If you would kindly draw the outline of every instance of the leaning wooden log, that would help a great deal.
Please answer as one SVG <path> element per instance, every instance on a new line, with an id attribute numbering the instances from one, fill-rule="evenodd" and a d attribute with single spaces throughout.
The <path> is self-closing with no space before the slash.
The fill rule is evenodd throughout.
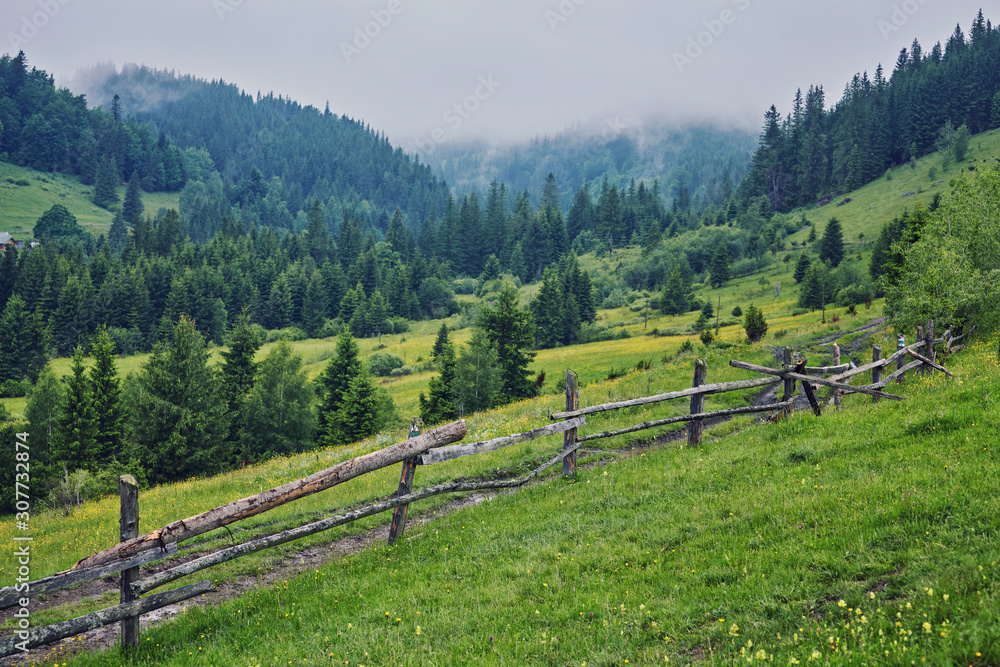
<path id="1" fill-rule="evenodd" d="M 404 460 L 461 440 L 466 435 L 466 422 L 460 420 L 386 448 L 338 464 L 328 469 L 250 497 L 232 502 L 187 519 L 176 521 L 162 528 L 121 544 L 79 561 L 73 570 L 83 569 L 129 557 L 140 552 L 180 542 L 243 519 L 257 515 L 297 499 L 317 493 L 369 472 L 400 463 Z"/>
<path id="2" fill-rule="evenodd" d="M 114 623 L 127 617 L 138 616 L 193 597 L 213 591 L 214 586 L 210 580 L 200 582 L 165 592 L 157 595 L 135 600 L 67 621 L 26 631 L 14 631 L 14 636 L 0 642 L 0 657 L 12 655 L 23 648 L 29 649 L 83 633 L 96 628 Z"/>
<path id="3" fill-rule="evenodd" d="M 841 373 L 850 369 L 851 369 L 851 364 L 847 363 L 848 364 L 837 364 L 833 366 L 819 367 L 805 367 L 805 374 L 816 375 L 814 374 L 823 375 L 831 373 Z M 790 372 L 795 372 L 796 368 L 796 364 L 786 364 L 783 370 Z"/>
<path id="4" fill-rule="evenodd" d="M 921 361 L 915 361 L 902 366 L 891 374 L 884 377 L 877 386 L 874 385 L 870 388 L 878 388 L 887 386 L 890 383 L 895 381 L 899 378 L 905 376 L 905 373 L 909 371 L 917 368 L 924 363 Z"/>
<path id="5" fill-rule="evenodd" d="M 572 418 L 602 412 L 645 405 L 687 397 L 697 394 L 708 394 L 721 393 L 768 386 L 779 383 L 780 379 L 764 378 L 760 379 L 721 383 L 715 383 L 705 384 L 698 387 L 647 397 L 593 406 L 570 412 L 557 413 L 550 415 L 550 419 L 557 420 Z"/>
<path id="6" fill-rule="evenodd" d="M 821 409 L 816 397 L 812 382 L 809 380 L 811 376 L 807 376 L 802 372 L 805 368 L 805 359 L 799 361 L 798 369 L 798 373 L 788 375 L 801 375 L 801 383 L 805 394 L 815 415 L 818 417 L 822 415 Z"/>
<path id="7" fill-rule="evenodd" d="M 542 437 L 557 434 L 586 425 L 586 419 L 581 417 L 571 420 L 549 425 L 523 433 L 497 438 L 486 441 L 440 448 L 432 450 L 420 457 L 419 463 L 423 465 L 431 465 L 458 458 L 492 452 L 518 443 L 532 440 Z"/>
<path id="8" fill-rule="evenodd" d="M 174 555 L 178 552 L 178 546 L 170 543 L 165 550 L 158 550 L 148 551 L 124 560 L 118 560 L 102 566 L 80 570 L 76 570 L 37 580 L 28 583 L 28 590 L 18 593 L 15 587 L 7 587 L 0 590 L 0 610 L 18 604 L 19 598 L 28 598 L 61 590 L 77 585 L 116 574 L 124 570 L 144 565 Z"/>
<path id="9" fill-rule="evenodd" d="M 783 377 L 787 377 L 805 382 L 842 389 L 847 393 L 862 393 L 892 400 L 905 400 L 905 398 L 876 390 L 848 385 L 817 377 L 793 372 L 788 372 L 738 361 L 732 359 L 729 364 L 736 368 Z"/>
<path id="10" fill-rule="evenodd" d="M 574 452 L 581 447 L 579 443 L 570 450 L 563 450 L 557 455 L 521 479 L 475 483 L 452 482 L 429 487 L 413 493 L 396 497 L 346 513 L 284 531 L 279 533 L 221 550 L 154 575 L 133 584 L 133 592 L 138 595 L 212 566 L 281 544 L 299 539 L 390 510 L 396 507 L 441 494 L 515 488 L 524 485 L 545 470 L 560 462 L 567 452 Z"/>
<path id="11" fill-rule="evenodd" d="M 760 406 L 752 406 L 728 409 L 698 414 L 690 414 L 647 422 L 616 431 L 610 431 L 578 437 L 578 442 L 585 442 L 618 436 L 667 425 L 695 420 L 701 420 L 746 414 L 784 410 L 793 405 L 794 400 L 790 400 L 779 403 Z"/>
<path id="12" fill-rule="evenodd" d="M 930 367 L 941 371 L 954 378 L 954 374 L 946 368 L 940 365 L 924 356 L 910 350 L 909 354 L 917 360 Z"/>

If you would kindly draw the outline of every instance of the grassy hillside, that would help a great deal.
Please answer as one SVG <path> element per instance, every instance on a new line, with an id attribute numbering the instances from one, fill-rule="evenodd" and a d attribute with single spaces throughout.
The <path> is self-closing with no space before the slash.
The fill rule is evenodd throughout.
<path id="1" fill-rule="evenodd" d="M 848 397 L 845 411 L 816 418 L 803 412 L 783 423 L 742 430 L 697 449 L 670 447 L 602 455 L 604 465 L 584 469 L 574 484 L 551 477 L 541 485 L 458 512 L 410 534 L 414 538 L 391 550 L 379 546 L 338 560 L 271 588 L 261 588 L 218 606 L 186 613 L 177 621 L 146 632 L 139 652 L 127 665 L 351 664 L 670 664 L 773 661 L 777 664 L 943 664 L 996 664 L 1000 659 L 1000 515 L 997 448 L 982 436 L 1000 427 L 995 339 L 975 345 L 948 362 L 959 378 L 909 379 L 905 404 Z M 146 492 L 141 501 L 155 526 L 165 504 L 179 517 L 191 506 L 239 496 L 258 482 L 265 487 L 324 464 L 324 453 L 283 460 L 214 480 L 200 480 Z M 42 533 L 64 545 L 65 555 L 45 554 L 46 564 L 61 568 L 96 545 L 92 533 L 114 534 L 115 500 L 107 500 L 66 519 L 49 517 Z M 526 443 L 501 454 L 418 470 L 418 485 L 545 455 L 559 445 Z M 524 403 L 476 420 L 471 437 L 484 436 L 498 425 L 505 431 L 544 421 L 544 410 L 559 404 L 555 396 L 539 404 Z M 302 501 L 326 509 L 385 492 L 396 484 L 394 469 L 324 493 L 322 501 Z M 594 390 L 625 395 L 644 388 L 642 374 Z M 75 657 L 73 665 L 119 665 L 124 658 L 113 652 Z M 709 355 L 712 377 L 731 376 L 721 355 Z M 290 522 L 284 509 L 271 518 L 268 532 Z M 244 572 L 269 565 L 259 556 L 242 565 Z M 740 349 L 739 358 L 761 358 L 765 350 Z M 665 372 L 654 377 L 658 388 L 675 384 Z M 607 419 L 639 421 L 636 413 Z M 208 575 L 223 580 L 234 567 Z"/>
<path id="2" fill-rule="evenodd" d="M 112 213 L 91 203 L 92 187 L 82 185 L 77 178 L 60 174 L 35 171 L 0 161 L 0 231 L 7 231 L 19 240 L 34 240 L 31 231 L 39 217 L 55 204 L 62 204 L 76 217 L 78 222 L 94 235 L 107 234 L 113 218 Z M 159 207 L 179 208 L 179 193 L 143 194 L 144 204 L 148 212 L 155 214 Z M 125 190 L 123 186 L 118 192 L 123 199 Z"/>

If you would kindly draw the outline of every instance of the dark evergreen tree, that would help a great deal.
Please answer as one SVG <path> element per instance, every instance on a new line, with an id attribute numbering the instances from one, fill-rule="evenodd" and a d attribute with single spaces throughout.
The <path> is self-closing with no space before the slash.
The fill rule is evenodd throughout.
<path id="1" fill-rule="evenodd" d="M 120 255 L 125 250 L 128 240 L 128 229 L 121 213 L 115 213 L 109 232 L 108 241 L 111 251 L 116 255 Z"/>
<path id="2" fill-rule="evenodd" d="M 0 384 L 9 381 L 18 382 L 24 379 L 35 382 L 46 363 L 46 343 L 45 334 L 40 318 L 40 313 L 29 313 L 24 299 L 16 294 L 8 300 L 0 318 Z"/>
<path id="3" fill-rule="evenodd" d="M 762 310 L 751 304 L 747 309 L 744 322 L 744 329 L 750 342 L 759 342 L 767 332 L 768 326 Z"/>
<path id="4" fill-rule="evenodd" d="M 159 343 L 138 376 L 127 413 L 131 418 L 131 432 L 136 452 L 151 481 L 155 483 L 215 473 L 228 467 L 232 459 L 232 444 L 227 439 L 230 419 L 225 398 L 218 379 L 208 364 L 209 358 L 203 338 L 189 318 L 181 316 L 166 341 Z"/>
<path id="5" fill-rule="evenodd" d="M 836 267 L 843 261 L 845 253 L 842 229 L 839 222 L 836 218 L 832 218 L 827 224 L 822 238 L 819 245 L 819 256 L 820 260 L 829 263 L 831 267 Z"/>
<path id="6" fill-rule="evenodd" d="M 793 277 L 796 283 L 801 283 L 805 277 L 808 270 L 811 264 L 811 261 L 807 253 L 804 252 L 800 254 L 795 266 Z"/>
<path id="7" fill-rule="evenodd" d="M 305 451 L 312 447 L 317 424 L 313 406 L 315 396 L 302 365 L 302 357 L 293 353 L 287 342 L 280 342 L 259 364 L 254 383 L 243 403 L 241 417 L 242 426 L 239 448 L 240 455 L 244 460 L 255 461 L 271 455 L 284 455 Z"/>
<path id="8" fill-rule="evenodd" d="M 496 350 L 501 371 L 502 383 L 499 399 L 501 403 L 511 402 L 534 396 L 536 392 L 533 384 L 528 378 L 529 374 L 528 367 L 535 355 L 526 351 L 534 345 L 534 327 L 530 313 L 522 310 L 518 306 L 518 294 L 516 289 L 511 283 L 505 283 L 494 305 L 484 306 L 480 321 L 480 325 Z"/>
<path id="9" fill-rule="evenodd" d="M 725 284 L 730 278 L 729 264 L 730 262 L 730 255 L 728 245 L 725 240 L 721 240 L 716 246 L 712 256 L 710 268 L 710 283 L 713 288 L 718 288 Z"/>
<path id="10" fill-rule="evenodd" d="M 429 398 L 421 392 L 419 396 L 420 414 L 423 421 L 429 425 L 437 424 L 449 421 L 459 417 L 455 402 L 455 391 L 456 363 L 454 346 L 448 341 L 438 358 L 439 375 L 429 380 Z"/>
<path id="11" fill-rule="evenodd" d="M 531 310 L 535 327 L 534 341 L 537 346 L 542 349 L 554 347 L 563 343 L 565 336 L 564 326 L 565 316 L 565 293 L 558 273 L 552 269 L 545 269 L 541 286 L 536 297 L 531 304 Z M 577 327 L 579 324 L 579 318 L 577 313 Z"/>
<path id="12" fill-rule="evenodd" d="M 77 222 L 76 218 L 62 205 L 56 204 L 43 214 L 35 224 L 33 232 L 36 239 L 42 243 L 50 243 L 58 239 L 83 240 L 90 236 Z"/>
<path id="13" fill-rule="evenodd" d="M 43 468 L 51 462 L 51 452 L 55 444 L 64 397 L 62 384 L 50 368 L 45 368 L 40 374 L 38 380 L 29 395 L 25 410 L 25 417 L 29 423 L 30 442 L 32 461 Z"/>
<path id="14" fill-rule="evenodd" d="M 81 469 L 94 470 L 98 464 L 97 419 L 93 402 L 93 393 L 84 366 L 82 349 L 77 347 L 72 358 L 71 373 L 66 382 L 66 390 L 57 428 L 54 436 L 51 459 L 54 464 L 63 466 L 69 471 Z"/>
<path id="15" fill-rule="evenodd" d="M 91 370 L 90 378 L 96 422 L 96 452 L 95 462 L 99 465 L 105 465 L 114 460 L 125 462 L 124 440 L 125 419 L 121 383 L 117 370 L 115 359 L 115 346 L 106 329 L 102 328 L 95 337 L 91 346 L 91 353 L 94 359 L 94 365 Z"/>
<path id="16" fill-rule="evenodd" d="M 455 403 L 460 414 L 467 415 L 494 407 L 498 395 L 501 389 L 502 381 L 497 353 L 485 332 L 477 326 L 473 330 L 471 339 L 467 346 L 462 349 L 456 363 L 454 386 Z"/>
<path id="17" fill-rule="evenodd" d="M 245 414 L 243 410 L 247 396 L 254 387 L 258 364 L 253 360 L 263 343 L 256 330 L 250 323 L 248 310 L 244 310 L 237 319 L 226 340 L 226 348 L 220 352 L 223 361 L 219 369 L 221 384 L 221 393 L 226 405 L 227 414 L 237 416 Z M 230 424 L 229 439 L 234 442 L 240 437 L 240 429 L 245 423 L 235 417 Z"/>
<path id="18" fill-rule="evenodd" d="M 104 208 L 110 208 L 118 204 L 119 198 L 117 191 L 119 184 L 118 167 L 113 157 L 100 162 L 97 170 L 92 200 L 95 205 Z"/>
<path id="19" fill-rule="evenodd" d="M 434 344 L 431 351 L 431 357 L 435 362 L 440 356 L 449 342 L 449 330 L 446 322 L 442 322 L 441 327 L 440 327 Z"/>
<path id="20" fill-rule="evenodd" d="M 380 421 L 380 397 L 366 368 L 362 365 L 360 372 L 351 378 L 343 398 L 343 402 L 330 426 L 327 435 L 327 443 L 331 445 L 349 444 L 371 436 L 378 432 Z"/>
<path id="21" fill-rule="evenodd" d="M 684 281 L 679 263 L 675 263 L 660 295 L 660 310 L 665 315 L 674 315 L 688 312 L 690 300 L 688 294 L 688 288 Z"/>
<path id="22" fill-rule="evenodd" d="M 131 222 L 144 213 L 144 205 L 141 198 L 142 192 L 138 172 L 133 171 L 127 186 L 125 196 L 121 210 L 121 216 L 127 221 Z"/>
<path id="23" fill-rule="evenodd" d="M 349 331 L 345 329 L 338 338 L 336 356 L 332 358 L 317 380 L 316 391 L 319 398 L 318 413 L 318 423 L 322 432 L 328 437 L 341 409 L 352 379 L 362 373 L 364 367 L 358 357 L 358 346 Z"/>

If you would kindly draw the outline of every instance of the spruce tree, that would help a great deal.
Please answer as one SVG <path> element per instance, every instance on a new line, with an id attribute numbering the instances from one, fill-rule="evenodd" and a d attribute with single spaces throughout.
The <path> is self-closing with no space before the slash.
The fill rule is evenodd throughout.
<path id="1" fill-rule="evenodd" d="M 822 238 L 820 242 L 819 253 L 820 261 L 829 262 L 831 267 L 836 268 L 843 260 L 845 253 L 842 229 L 839 222 L 836 218 L 832 218 L 827 224 Z"/>
<path id="2" fill-rule="evenodd" d="M 728 246 L 725 240 L 721 240 L 717 245 L 712 257 L 710 267 L 710 283 L 713 288 L 718 288 L 725 284 L 730 278 L 730 272 L 729 268 L 730 258 Z"/>
<path id="3" fill-rule="evenodd" d="M 140 181 L 138 173 L 134 171 L 130 177 L 121 210 L 121 214 L 125 221 L 131 222 L 144 213 L 144 205 L 142 201 Z"/>
<path id="4" fill-rule="evenodd" d="M 42 467 L 51 461 L 51 453 L 55 443 L 64 397 L 62 385 L 52 368 L 44 368 L 28 397 L 25 412 L 25 417 L 29 423 L 30 441 L 32 460 Z"/>
<path id="5" fill-rule="evenodd" d="M 190 318 L 182 315 L 165 340 L 159 343 L 138 376 L 132 404 L 128 410 L 131 420 L 131 433 L 138 457 L 149 474 L 151 482 L 156 483 L 215 473 L 226 469 L 232 462 L 232 444 L 228 439 L 230 417 L 220 382 L 210 365 L 204 339 Z"/>
<path id="6" fill-rule="evenodd" d="M 106 159 L 100 162 L 97 169 L 92 200 L 95 205 L 104 208 L 109 208 L 115 205 L 119 202 L 119 197 L 117 193 L 117 189 L 119 182 L 118 169 L 114 158 L 109 159 L 111 160 Z"/>
<path id="7" fill-rule="evenodd" d="M 420 414 L 423 421 L 429 425 L 442 423 L 457 418 L 458 414 L 455 402 L 455 389 L 456 363 L 454 346 L 449 342 L 445 346 L 438 358 L 440 375 L 432 378 L 429 383 L 429 397 L 425 397 L 422 391 L 419 396 Z"/>
<path id="8" fill-rule="evenodd" d="M 661 312 L 665 315 L 674 315 L 683 313 L 688 310 L 688 300 L 686 288 L 682 275 L 680 265 L 676 262 L 672 267 L 670 275 L 664 285 L 660 298 L 660 306 Z"/>
<path id="9" fill-rule="evenodd" d="M 824 291 L 818 266 L 813 265 L 808 269 L 800 291 L 798 306 L 812 310 L 824 307 Z"/>
<path id="10" fill-rule="evenodd" d="M 499 398 L 500 402 L 505 403 L 532 397 L 536 394 L 534 385 L 528 378 L 528 366 L 534 358 L 534 354 L 526 351 L 534 345 L 534 327 L 530 313 L 520 309 L 518 305 L 518 293 L 513 284 L 506 282 L 494 306 L 484 306 L 480 321 L 480 325 L 497 351 L 499 364 L 501 369 L 502 385 Z"/>
<path id="11" fill-rule="evenodd" d="M 93 400 L 97 423 L 97 462 L 103 465 L 114 459 L 124 462 L 124 407 L 122 401 L 122 389 L 115 362 L 115 346 L 106 329 L 102 328 L 95 337 L 91 347 L 91 353 L 95 362 L 91 372 L 90 382 L 93 392 Z"/>
<path id="12" fill-rule="evenodd" d="M 558 274 L 550 268 L 544 271 L 542 284 L 536 297 L 531 304 L 531 309 L 535 326 L 535 344 L 540 348 L 544 349 L 554 347 L 564 342 L 564 321 L 565 313 L 564 302 L 565 298 Z M 573 306 L 575 308 L 575 300 Z"/>
<path id="13" fill-rule="evenodd" d="M 434 344 L 432 348 L 431 355 L 433 360 L 436 361 L 449 343 L 449 331 L 446 323 L 443 321 L 440 327 Z"/>
<path id="14" fill-rule="evenodd" d="M 97 418 L 94 407 L 92 390 L 84 367 L 82 350 L 78 345 L 74 352 L 71 364 L 71 373 L 66 382 L 66 390 L 51 453 L 51 461 L 57 465 L 63 465 L 70 472 L 80 469 L 94 470 L 98 463 Z"/>
<path id="15" fill-rule="evenodd" d="M 303 327 L 310 336 L 316 337 L 325 324 L 329 306 L 327 300 L 328 291 L 323 278 L 321 271 L 315 270 L 311 276 L 305 292 L 305 296 L 303 305 L 302 322 Z"/>
<path id="16" fill-rule="evenodd" d="M 230 425 L 229 440 L 236 442 L 242 423 L 238 416 L 244 414 L 243 409 L 246 400 L 255 383 L 257 368 L 254 358 L 263 343 L 254 327 L 250 324 L 248 312 L 245 308 L 238 318 L 226 341 L 227 348 L 219 352 L 223 359 L 219 372 L 222 395 L 225 401 L 228 414 L 234 417 Z"/>
<path id="17" fill-rule="evenodd" d="M 797 284 L 802 282 L 811 264 L 811 260 L 807 254 L 803 252 L 798 259 L 793 274 L 793 278 Z"/>
<path id="18" fill-rule="evenodd" d="M 332 445 L 353 443 L 378 433 L 380 412 L 380 396 L 367 370 L 362 364 L 361 372 L 351 379 L 343 398 L 343 403 L 334 421 L 330 425 L 327 436 L 327 443 Z"/>
<path id="19" fill-rule="evenodd" d="M 115 214 L 109 231 L 108 240 L 110 248 L 115 255 L 121 255 L 127 245 L 128 239 L 128 229 L 121 212 Z"/>
<path id="20" fill-rule="evenodd" d="M 19 381 L 26 378 L 35 382 L 47 361 L 45 352 L 46 340 L 40 312 L 29 313 L 24 300 L 18 293 L 8 300 L 0 318 L 0 382 L 9 381 Z"/>
<path id="21" fill-rule="evenodd" d="M 316 390 L 319 397 L 318 414 L 318 422 L 323 432 L 328 434 L 341 408 L 352 378 L 361 374 L 363 366 L 358 357 L 358 347 L 349 330 L 344 329 L 339 336 L 336 351 L 336 356 L 331 359 L 317 380 Z"/>

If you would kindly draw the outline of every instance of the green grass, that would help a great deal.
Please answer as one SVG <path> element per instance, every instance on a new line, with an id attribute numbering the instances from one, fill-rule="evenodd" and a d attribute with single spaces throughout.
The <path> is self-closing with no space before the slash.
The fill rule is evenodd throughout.
<path id="1" fill-rule="evenodd" d="M 575 483 L 549 477 L 545 483 L 456 512 L 417 530 L 401 546 L 372 548 L 217 606 L 187 612 L 178 620 L 145 632 L 138 653 L 124 658 L 116 650 L 74 657 L 78 665 L 463 664 L 729 664 L 773 659 L 775 664 L 864 664 L 996 664 L 1000 659 L 1000 489 L 997 447 L 986 435 L 1000 428 L 995 340 L 974 345 L 949 363 L 959 378 L 912 379 L 903 389 L 907 402 L 872 404 L 862 397 L 848 397 L 845 411 L 816 418 L 803 412 L 780 424 L 747 429 L 694 449 L 672 446 L 616 456 L 613 463 L 584 469 Z M 417 485 L 430 484 L 434 469 L 419 469 Z"/>
<path id="2" fill-rule="evenodd" d="M 0 161 L 0 231 L 7 231 L 18 240 L 32 241 L 34 225 L 44 212 L 57 204 L 64 205 L 77 219 L 78 223 L 95 236 L 108 233 L 114 214 L 95 205 L 90 201 L 93 191 L 92 186 L 85 186 L 75 177 L 55 173 L 35 171 Z M 147 212 L 154 215 L 160 207 L 179 208 L 179 193 L 144 193 L 142 197 Z M 119 189 L 120 198 L 124 197 L 125 187 Z M 17 185 L 18 180 L 29 185 Z"/>

